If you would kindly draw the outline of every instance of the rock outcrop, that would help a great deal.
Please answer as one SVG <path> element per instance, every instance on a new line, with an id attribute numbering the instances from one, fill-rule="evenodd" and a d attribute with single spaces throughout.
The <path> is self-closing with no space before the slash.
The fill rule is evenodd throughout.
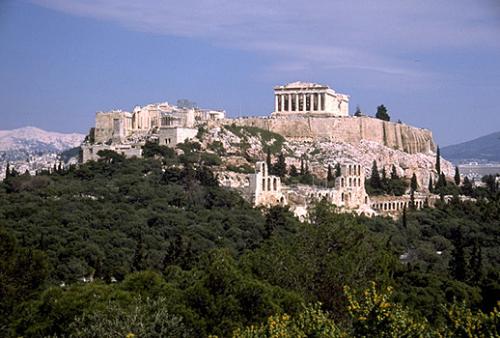
<path id="1" fill-rule="evenodd" d="M 295 118 L 244 118 L 220 121 L 224 124 L 235 124 L 239 126 L 254 126 L 280 134 L 290 140 L 304 140 L 327 139 L 331 141 L 356 144 L 363 140 L 375 142 L 390 148 L 411 154 L 422 153 L 427 153 L 435 151 L 436 147 L 430 130 L 415 127 L 404 124 L 384 121 L 375 118 L 367 117 L 297 117 Z"/>

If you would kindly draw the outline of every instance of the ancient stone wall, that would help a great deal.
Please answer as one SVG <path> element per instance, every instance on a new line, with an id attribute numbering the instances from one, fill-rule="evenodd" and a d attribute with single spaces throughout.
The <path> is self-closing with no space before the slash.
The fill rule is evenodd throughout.
<path id="1" fill-rule="evenodd" d="M 418 153 L 427 153 L 431 151 L 435 151 L 436 147 L 430 130 L 414 127 L 404 124 L 383 121 L 375 118 L 365 117 L 312 117 L 308 118 L 304 117 L 290 118 L 262 118 L 256 117 L 254 118 L 226 119 L 219 123 L 228 124 L 235 124 L 241 126 L 254 126 L 280 134 L 289 139 L 308 140 L 323 138 L 329 139 L 336 142 L 343 142 L 355 144 L 362 140 L 366 140 L 373 141 L 394 149 L 403 151 L 411 154 Z"/>

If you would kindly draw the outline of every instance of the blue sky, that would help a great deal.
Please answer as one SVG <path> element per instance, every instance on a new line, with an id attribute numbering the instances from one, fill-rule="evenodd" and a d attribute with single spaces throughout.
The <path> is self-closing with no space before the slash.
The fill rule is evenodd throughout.
<path id="1" fill-rule="evenodd" d="M 223 108 L 231 115 L 268 115 L 273 108 L 273 86 L 299 80 L 323 83 L 351 96 L 350 107 L 352 113 L 358 104 L 366 114 L 372 115 L 379 104 L 386 104 L 393 119 L 432 129 L 439 144 L 445 145 L 467 140 L 500 129 L 500 2 L 492 0 L 452 0 L 362 1 L 358 0 L 282 1 L 186 0 L 182 1 L 90 0 L 43 0 L 21 1 L 1 0 L 0 6 L 0 130 L 30 125 L 53 131 L 85 132 L 91 127 L 96 111 L 117 108 L 129 110 L 135 105 L 189 98 L 205 108 Z"/>

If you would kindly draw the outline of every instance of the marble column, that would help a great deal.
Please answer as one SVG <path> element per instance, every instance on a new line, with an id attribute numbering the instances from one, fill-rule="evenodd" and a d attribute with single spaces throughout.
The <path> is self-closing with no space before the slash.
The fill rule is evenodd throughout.
<path id="1" fill-rule="evenodd" d="M 284 97 L 286 96 L 282 95 L 281 96 L 281 110 L 283 113 L 284 109 Z"/>
<path id="2" fill-rule="evenodd" d="M 278 110 L 278 96 L 279 95 L 275 94 L 275 107 L 274 111 L 277 112 Z"/>
<path id="3" fill-rule="evenodd" d="M 304 113 L 306 110 L 306 94 L 302 94 L 303 99 L 303 103 L 302 110 Z"/>
<path id="4" fill-rule="evenodd" d="M 318 96 L 318 110 L 320 111 L 324 110 L 322 108 L 322 102 L 323 100 L 322 93 L 319 93 Z"/>
<path id="5" fill-rule="evenodd" d="M 299 96 L 296 92 L 295 97 L 295 107 L 294 111 L 298 112 L 297 111 L 299 110 L 298 106 L 299 108 Z"/>
<path id="6" fill-rule="evenodd" d="M 288 111 L 291 112 L 292 110 L 292 94 L 288 94 Z"/>

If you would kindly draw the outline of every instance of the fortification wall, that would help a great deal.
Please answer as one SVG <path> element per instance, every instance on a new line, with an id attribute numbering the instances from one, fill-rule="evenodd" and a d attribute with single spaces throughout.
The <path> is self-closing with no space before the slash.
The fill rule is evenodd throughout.
<path id="1" fill-rule="evenodd" d="M 289 139 L 298 139 L 305 140 L 309 139 L 326 138 L 332 141 L 343 142 L 354 144 L 362 140 L 367 140 L 377 142 L 391 148 L 404 151 L 411 154 L 418 153 L 427 153 L 436 149 L 432 134 L 430 130 L 415 127 L 404 124 L 383 121 L 375 118 L 365 117 L 312 117 L 282 118 L 256 118 L 225 119 L 218 123 L 229 124 L 235 123 L 240 126 L 254 126 L 280 134 Z"/>

